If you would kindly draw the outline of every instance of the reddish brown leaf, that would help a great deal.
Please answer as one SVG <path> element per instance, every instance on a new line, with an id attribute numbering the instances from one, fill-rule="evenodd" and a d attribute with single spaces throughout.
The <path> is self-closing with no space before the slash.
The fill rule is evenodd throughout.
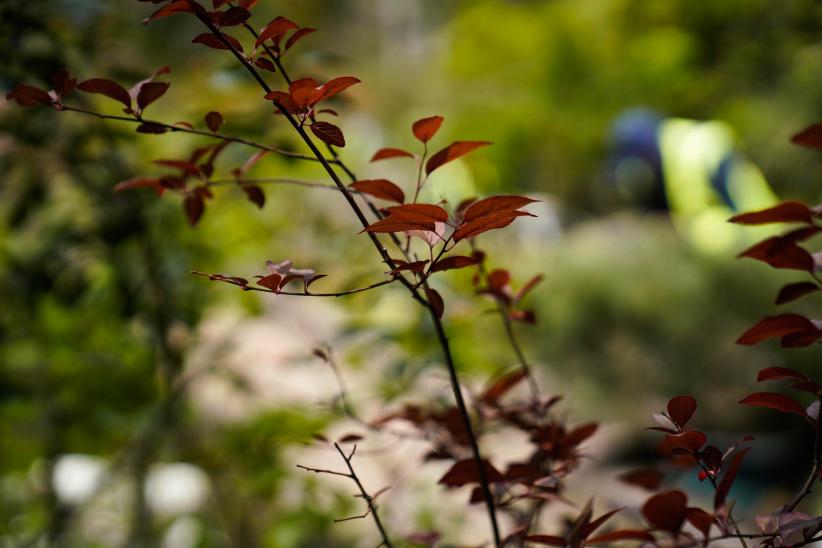
<path id="1" fill-rule="evenodd" d="M 808 332 L 816 330 L 816 326 L 808 318 L 795 314 L 788 313 L 775 316 L 766 317 L 748 330 L 737 340 L 737 344 L 748 345 L 752 345 L 767 339 L 777 337 L 782 337 L 791 334 Z"/>
<path id="2" fill-rule="evenodd" d="M 425 266 L 431 261 L 427 260 L 420 260 L 411 262 L 407 262 L 399 260 L 394 260 L 395 264 L 399 265 L 388 273 L 393 275 L 403 271 L 408 271 L 420 273 L 424 272 Z"/>
<path id="3" fill-rule="evenodd" d="M 488 274 L 488 287 L 494 291 L 501 291 L 510 283 L 510 274 L 507 270 L 499 269 L 495 269 Z"/>
<path id="4" fill-rule="evenodd" d="M 288 112 L 294 114 L 298 113 L 301 109 L 293 99 L 289 93 L 274 90 L 266 94 L 265 98 L 273 101 Z"/>
<path id="5" fill-rule="evenodd" d="M 147 82 L 141 86 L 136 98 L 137 106 L 141 111 L 158 99 L 167 91 L 170 85 L 169 83 L 157 82 Z"/>
<path id="6" fill-rule="evenodd" d="M 254 64 L 259 68 L 268 71 L 273 72 L 277 72 L 276 66 L 271 60 L 265 57 L 261 57 L 256 60 Z"/>
<path id="7" fill-rule="evenodd" d="M 480 482 L 479 473 L 479 469 L 474 459 L 464 459 L 456 462 L 440 479 L 437 483 L 451 487 L 458 487 L 469 484 Z M 496 483 L 505 481 L 502 475 L 488 460 L 483 460 L 482 463 L 486 478 L 491 483 Z"/>
<path id="8" fill-rule="evenodd" d="M 522 288 L 520 288 L 515 297 L 515 301 L 518 302 L 522 301 L 527 294 L 537 285 L 544 279 L 543 275 L 539 274 L 530 279 Z"/>
<path id="9" fill-rule="evenodd" d="M 697 407 L 697 403 L 694 397 L 689 395 L 673 397 L 667 404 L 668 415 L 674 423 L 681 428 L 684 428 L 693 415 Z"/>
<path id="10" fill-rule="evenodd" d="M 777 205 L 764 209 L 758 211 L 745 213 L 733 216 L 728 220 L 731 222 L 750 225 L 756 225 L 774 223 L 811 223 L 814 213 L 808 206 L 803 203 L 796 201 L 786 201 Z"/>
<path id="11" fill-rule="evenodd" d="M 15 100 L 21 106 L 28 107 L 39 103 L 49 105 L 54 101 L 49 93 L 39 88 L 24 84 L 19 84 L 5 96 L 7 100 Z"/>
<path id="12" fill-rule="evenodd" d="M 491 230 L 502 228 L 509 225 L 517 218 L 523 216 L 535 216 L 529 213 L 521 211 L 503 211 L 503 212 L 488 214 L 463 224 L 454 231 L 453 238 L 456 243 L 464 239 L 474 237 Z"/>
<path id="13" fill-rule="evenodd" d="M 385 233 L 401 232 L 415 230 L 422 230 L 433 231 L 435 227 L 434 221 L 412 220 L 406 219 L 395 216 L 389 216 L 389 217 L 373 223 L 363 230 L 364 232 Z"/>
<path id="14" fill-rule="evenodd" d="M 170 131 L 170 129 L 163 125 L 158 123 L 152 122 L 142 122 L 136 129 L 137 132 L 149 134 L 161 134 Z"/>
<path id="15" fill-rule="evenodd" d="M 598 423 L 587 423 L 576 427 L 567 434 L 565 438 L 565 443 L 570 447 L 575 447 L 577 446 L 590 437 L 598 430 Z"/>
<path id="16" fill-rule="evenodd" d="M 534 544 L 546 545 L 555 546 L 565 547 L 567 543 L 565 539 L 561 537 L 549 535 L 538 534 L 536 535 L 529 535 L 524 537 L 524 540 Z"/>
<path id="17" fill-rule="evenodd" d="M 259 36 L 255 43 L 255 48 L 257 48 L 264 42 L 284 33 L 289 30 L 298 28 L 297 24 L 281 16 L 278 16 L 259 32 Z"/>
<path id="18" fill-rule="evenodd" d="M 198 195 L 188 195 L 184 200 L 183 205 L 184 211 L 189 224 L 193 226 L 197 224 L 204 211 L 204 199 Z"/>
<path id="19" fill-rule="evenodd" d="M 738 402 L 741 404 L 769 408 L 783 412 L 795 414 L 802 417 L 807 420 L 811 421 L 806 412 L 804 406 L 794 399 L 788 396 L 782 394 L 765 392 L 751 394 Z"/>
<path id="20" fill-rule="evenodd" d="M 93 78 L 79 83 L 77 87 L 82 91 L 89 93 L 99 93 L 118 101 L 125 105 L 127 109 L 131 109 L 131 98 L 127 90 L 119 84 L 111 80 L 100 78 Z"/>
<path id="21" fill-rule="evenodd" d="M 642 508 L 642 512 L 647 520 L 653 527 L 670 533 L 676 535 L 680 530 L 686 518 L 687 496 L 681 490 L 671 490 L 653 496 L 646 501 Z"/>
<path id="22" fill-rule="evenodd" d="M 428 288 L 425 288 L 425 292 L 430 306 L 437 316 L 437 317 L 442 318 L 444 311 L 444 303 L 442 298 L 436 290 Z"/>
<path id="23" fill-rule="evenodd" d="M 664 478 L 663 474 L 657 470 L 652 468 L 643 468 L 626 472 L 618 476 L 620 480 L 628 484 L 644 488 L 652 491 L 657 489 L 661 484 Z"/>
<path id="24" fill-rule="evenodd" d="M 814 149 L 818 149 L 822 148 L 822 124 L 813 124 L 791 138 L 791 142 L 795 144 Z"/>
<path id="25" fill-rule="evenodd" d="M 58 95 L 62 97 L 71 92 L 76 87 L 77 83 L 76 78 L 72 78 L 66 69 L 60 69 L 52 76 L 53 88 Z"/>
<path id="26" fill-rule="evenodd" d="M 292 34 L 286 42 L 285 45 L 284 51 L 288 51 L 292 47 L 299 41 L 306 36 L 316 31 L 318 29 L 308 28 L 300 28 Z"/>
<path id="27" fill-rule="evenodd" d="M 377 151 L 372 157 L 370 161 L 373 162 L 380 160 L 398 157 L 409 157 L 413 159 L 414 155 L 404 150 L 397 148 L 382 148 Z"/>
<path id="28" fill-rule="evenodd" d="M 174 0 L 156 11 L 142 21 L 144 25 L 154 20 L 170 16 L 177 13 L 188 12 L 193 13 L 196 8 L 203 9 L 195 2 L 193 3 L 189 0 Z"/>
<path id="29" fill-rule="evenodd" d="M 407 205 L 393 206 L 385 209 L 393 216 L 408 220 L 416 220 L 430 222 L 446 222 L 448 219 L 448 213 L 442 208 L 438 206 L 429 204 L 405 204 Z"/>
<path id="30" fill-rule="evenodd" d="M 216 133 L 219 129 L 223 122 L 223 118 L 221 114 L 215 111 L 211 111 L 206 114 L 204 118 L 206 124 L 210 131 Z"/>
<path id="31" fill-rule="evenodd" d="M 758 373 L 757 380 L 759 382 L 777 380 L 783 380 L 787 379 L 800 381 L 804 382 L 810 380 L 807 376 L 799 372 L 789 368 L 779 367 L 770 367 L 762 370 Z"/>
<path id="32" fill-rule="evenodd" d="M 394 183 L 385 179 L 378 179 L 374 180 L 366 180 L 354 182 L 350 186 L 360 192 L 374 196 L 381 199 L 392 201 L 399 203 L 403 203 L 405 198 L 403 191 Z"/>
<path id="33" fill-rule="evenodd" d="M 462 268 L 477 264 L 480 262 L 477 258 L 465 256 L 449 256 L 438 261 L 431 267 L 431 273 L 435 272 Z"/>
<path id="34" fill-rule="evenodd" d="M 456 141 L 430 157 L 426 164 L 426 174 L 429 174 L 441 166 L 481 147 L 492 144 L 491 142 L 485 141 Z"/>
<path id="35" fill-rule="evenodd" d="M 814 272 L 815 262 L 811 254 L 788 238 L 776 236 L 767 239 L 742 252 L 738 257 L 746 257 L 761 261 L 777 269 L 790 269 Z"/>
<path id="36" fill-rule="evenodd" d="M 241 24 L 249 19 L 251 14 L 245 9 L 241 7 L 234 6 L 223 12 L 216 12 L 220 14 L 218 23 L 217 21 L 218 26 L 233 26 Z"/>
<path id="37" fill-rule="evenodd" d="M 788 303 L 814 292 L 819 291 L 819 286 L 812 282 L 799 282 L 786 285 L 780 290 L 774 303 L 778 305 Z"/>
<path id="38" fill-rule="evenodd" d="M 412 131 L 415 137 L 421 142 L 426 143 L 436 134 L 443 121 L 443 117 L 439 116 L 430 117 L 421 119 L 413 123 L 412 127 Z"/>
<path id="39" fill-rule="evenodd" d="M 635 540 L 653 542 L 655 538 L 648 531 L 642 530 L 619 530 L 611 532 L 591 538 L 586 541 L 586 545 L 600 544 L 618 542 L 628 540 Z"/>
<path id="40" fill-rule="evenodd" d="M 501 397 L 515 386 L 527 376 L 527 372 L 520 368 L 504 375 L 492 383 L 484 392 L 480 398 L 481 401 L 490 404 L 494 404 Z"/>
<path id="41" fill-rule="evenodd" d="M 715 522 L 715 517 L 711 514 L 701 509 L 694 507 L 688 507 L 686 513 L 686 517 L 687 521 L 703 534 L 704 538 L 708 538 L 712 526 Z"/>
<path id="42" fill-rule="evenodd" d="M 580 533 L 581 538 L 584 539 L 594 532 L 610 519 L 611 517 L 625 509 L 623 508 L 614 509 L 593 520 L 589 523 L 581 528 Z"/>
<path id="43" fill-rule="evenodd" d="M 703 432 L 697 431 L 689 431 L 677 434 L 670 434 L 665 437 L 668 442 L 670 447 L 690 453 L 696 453 L 707 441 L 707 437 Z"/>
<path id="44" fill-rule="evenodd" d="M 312 123 L 310 127 L 315 136 L 325 143 L 339 147 L 345 147 L 345 140 L 342 131 L 336 126 L 330 123 L 322 121 Z"/>
<path id="45" fill-rule="evenodd" d="M 158 195 L 163 194 L 164 188 L 161 183 L 160 179 L 148 177 L 136 177 L 121 182 L 116 185 L 113 190 L 115 192 L 120 192 L 133 189 L 142 188 L 153 188 Z"/>
<path id="46" fill-rule="evenodd" d="M 199 43 L 211 48 L 221 50 L 226 50 L 231 49 L 221 38 L 211 33 L 201 33 L 192 40 L 192 43 Z M 242 44 L 235 38 L 222 32 L 222 35 L 229 44 L 237 51 L 242 52 L 243 50 Z"/>
<path id="47" fill-rule="evenodd" d="M 716 490 L 714 504 L 715 510 L 722 507 L 735 479 L 744 458 L 750 448 L 744 448 L 736 453 L 727 469 L 724 472 Z"/>
<path id="48" fill-rule="evenodd" d="M 247 198 L 259 208 L 263 208 L 265 201 L 265 195 L 263 191 L 259 186 L 253 185 L 242 185 L 241 187 Z"/>
<path id="49" fill-rule="evenodd" d="M 273 291 L 279 293 L 280 289 L 283 284 L 283 276 L 278 273 L 272 273 L 257 280 L 257 284 Z"/>
<path id="50" fill-rule="evenodd" d="M 501 195 L 486 198 L 473 203 L 465 211 L 463 217 L 465 221 L 471 221 L 480 217 L 495 213 L 510 212 L 537 201 L 533 199 L 521 196 L 509 195 Z"/>
<path id="51" fill-rule="evenodd" d="M 323 87 L 323 92 L 321 98 L 322 100 L 327 99 L 341 92 L 351 86 L 361 82 L 357 77 L 345 76 L 343 77 L 335 78 L 327 82 Z"/>

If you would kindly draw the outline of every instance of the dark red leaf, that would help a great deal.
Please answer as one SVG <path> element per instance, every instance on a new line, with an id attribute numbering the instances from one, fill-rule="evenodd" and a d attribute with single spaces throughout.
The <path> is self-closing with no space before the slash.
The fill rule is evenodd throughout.
<path id="1" fill-rule="evenodd" d="M 795 314 L 782 314 L 780 315 L 767 317 L 763 319 L 744 333 L 736 342 L 743 345 L 752 345 L 767 339 L 777 337 L 783 337 L 790 334 L 797 333 L 802 333 L 817 330 L 816 326 L 808 318 Z"/>
<path id="2" fill-rule="evenodd" d="M 458 487 L 469 484 L 480 482 L 479 469 L 474 459 L 466 459 L 458 461 L 439 479 L 438 483 L 450 487 Z M 505 481 L 502 475 L 488 460 L 483 460 L 482 463 L 486 478 L 491 483 L 497 483 Z"/>
<path id="3" fill-rule="evenodd" d="M 420 273 L 424 272 L 425 266 L 431 261 L 427 260 L 420 260 L 411 262 L 407 262 L 399 260 L 394 261 L 398 266 L 388 273 L 394 275 L 403 271 L 410 271 Z"/>
<path id="4" fill-rule="evenodd" d="M 634 470 L 624 473 L 619 476 L 620 480 L 631 485 L 634 485 L 652 491 L 657 489 L 661 484 L 665 476 L 658 470 L 651 468 L 643 468 Z"/>
<path id="5" fill-rule="evenodd" d="M 503 212 L 488 214 L 461 225 L 453 234 L 454 241 L 458 242 L 464 239 L 474 237 L 488 231 L 505 227 L 512 223 L 516 218 L 524 216 L 535 216 L 529 213 L 521 211 L 503 211 Z"/>
<path id="6" fill-rule="evenodd" d="M 449 256 L 438 261 L 431 267 L 431 273 L 435 272 L 462 268 L 477 264 L 480 262 L 477 258 L 465 256 Z"/>
<path id="7" fill-rule="evenodd" d="M 576 427 L 567 434 L 565 438 L 565 444 L 572 448 L 577 446 L 590 437 L 598 430 L 598 423 L 587 423 Z"/>
<path id="8" fill-rule="evenodd" d="M 184 211 L 189 224 L 193 226 L 197 224 L 204 211 L 204 199 L 198 195 L 187 195 L 183 203 Z"/>
<path id="9" fill-rule="evenodd" d="M 653 496 L 646 501 L 642 508 L 642 512 L 647 520 L 654 528 L 662 530 L 675 535 L 679 532 L 686 518 L 687 496 L 681 490 L 671 490 Z"/>
<path id="10" fill-rule="evenodd" d="M 814 149 L 818 149 L 822 148 L 822 124 L 813 124 L 791 138 L 792 143 Z"/>
<path id="11" fill-rule="evenodd" d="M 323 87 L 323 92 L 321 96 L 322 100 L 327 99 L 341 92 L 351 86 L 361 82 L 358 78 L 349 76 L 335 78 L 327 82 Z"/>
<path id="12" fill-rule="evenodd" d="M 360 441 L 364 439 L 362 435 L 356 434 L 347 434 L 342 437 L 337 441 L 340 443 L 351 443 L 355 442 Z"/>
<path id="13" fill-rule="evenodd" d="M 283 17 L 279 16 L 273 20 L 260 31 L 258 38 L 255 43 L 255 48 L 257 48 L 264 42 L 291 29 L 297 29 L 299 25 Z"/>
<path id="14" fill-rule="evenodd" d="M 494 404 L 501 397 L 525 378 L 527 377 L 527 372 L 521 368 L 504 375 L 492 383 L 484 392 L 480 398 L 481 401 L 490 404 Z"/>
<path id="15" fill-rule="evenodd" d="M 686 513 L 686 517 L 688 522 L 701 532 L 704 537 L 708 538 L 712 526 L 715 522 L 715 519 L 713 515 L 701 509 L 694 507 L 688 507 Z"/>
<path id="16" fill-rule="evenodd" d="M 402 190 L 394 183 L 385 179 L 378 179 L 374 180 L 366 180 L 354 182 L 350 186 L 360 192 L 374 196 L 378 198 L 396 202 L 400 204 L 404 202 L 405 196 Z"/>
<path id="17" fill-rule="evenodd" d="M 707 441 L 707 437 L 703 432 L 697 431 L 689 431 L 678 434 L 670 434 L 665 437 L 671 448 L 682 450 L 688 453 L 696 453 Z"/>
<path id="18" fill-rule="evenodd" d="M 594 537 L 586 541 L 586 545 L 589 545 L 618 542 L 628 540 L 636 540 L 653 542 L 655 537 L 645 530 L 618 530 Z"/>
<path id="19" fill-rule="evenodd" d="M 499 269 L 495 269 L 488 274 L 488 287 L 494 291 L 501 291 L 510 283 L 510 274 L 507 270 Z"/>
<path id="20" fill-rule="evenodd" d="M 263 191 L 259 186 L 253 185 L 242 185 L 241 187 L 244 192 L 249 200 L 256 205 L 260 209 L 264 207 L 265 201 L 265 195 Z"/>
<path id="21" fill-rule="evenodd" d="M 415 219 L 423 221 L 438 222 L 446 222 L 448 219 L 448 212 L 441 207 L 429 204 L 405 204 L 407 205 L 393 206 L 385 209 L 393 216 L 411 220 Z"/>
<path id="22" fill-rule="evenodd" d="M 722 507 L 735 479 L 744 458 L 750 448 L 744 448 L 736 453 L 727 469 L 723 472 L 722 477 L 717 487 L 714 503 L 714 508 L 718 509 Z"/>
<path id="23" fill-rule="evenodd" d="M 689 395 L 673 397 L 667 404 L 668 415 L 674 423 L 681 428 L 684 428 L 693 415 L 697 407 L 697 403 L 694 397 Z"/>
<path id="24" fill-rule="evenodd" d="M 194 13 L 194 10 L 198 7 L 202 10 L 195 2 L 193 3 L 189 0 L 175 0 L 162 7 L 143 20 L 143 24 L 147 24 L 151 21 L 169 16 L 177 13 L 188 12 Z"/>
<path id="25" fill-rule="evenodd" d="M 192 43 L 199 43 L 211 48 L 221 50 L 226 50 L 231 49 L 224 41 L 217 36 L 211 33 L 201 33 L 192 40 Z M 237 51 L 242 52 L 243 50 L 242 44 L 235 38 L 222 32 L 222 35 L 231 46 Z"/>
<path id="26" fill-rule="evenodd" d="M 432 309 L 439 318 L 442 318 L 444 311 L 444 303 L 442 298 L 436 290 L 428 288 L 425 288 L 425 292 L 429 303 Z"/>
<path id="27" fill-rule="evenodd" d="M 614 510 L 610 511 L 595 519 L 586 525 L 582 527 L 580 532 L 582 539 L 584 539 L 594 532 L 616 514 L 625 508 L 619 508 Z"/>
<path id="28" fill-rule="evenodd" d="M 485 141 L 456 141 L 433 155 L 429 159 L 426 164 L 426 174 L 429 174 L 441 166 L 481 147 L 492 144 L 491 142 Z"/>
<path id="29" fill-rule="evenodd" d="M 284 51 L 288 51 L 292 47 L 300 40 L 306 36 L 316 31 L 318 29 L 308 28 L 300 28 L 292 34 L 286 42 L 285 45 Z"/>
<path id="30" fill-rule="evenodd" d="M 535 276 L 528 281 L 522 288 L 520 288 L 515 297 L 515 301 L 518 302 L 522 301 L 527 294 L 537 285 L 543 280 L 543 275 L 540 274 Z"/>
<path id="31" fill-rule="evenodd" d="M 784 304 L 793 301 L 813 292 L 819 291 L 819 286 L 812 282 L 799 282 L 786 285 L 780 290 L 775 301 L 776 305 Z"/>
<path id="32" fill-rule="evenodd" d="M 471 221 L 480 217 L 496 213 L 509 212 L 516 210 L 524 206 L 537 201 L 533 199 L 521 196 L 509 195 L 501 195 L 486 198 L 473 203 L 465 211 L 463 217 L 465 221 Z"/>
<path id="33" fill-rule="evenodd" d="M 804 406 L 794 399 L 788 396 L 782 394 L 765 392 L 751 394 L 738 402 L 741 404 L 774 409 L 782 412 L 796 414 L 809 421 L 811 421 L 806 412 Z"/>
<path id="34" fill-rule="evenodd" d="M 339 147 L 345 147 L 345 140 L 342 131 L 336 126 L 330 123 L 322 121 L 312 123 L 310 127 L 315 136 L 325 143 Z"/>
<path id="35" fill-rule="evenodd" d="M 142 122 L 136 129 L 137 132 L 149 134 L 161 134 L 170 131 L 170 129 L 163 125 L 158 123 L 152 122 Z"/>
<path id="36" fill-rule="evenodd" d="M 799 372 L 789 368 L 779 367 L 770 367 L 762 370 L 758 373 L 757 380 L 758 382 L 790 379 L 804 382 L 810 380 L 807 376 Z"/>
<path id="37" fill-rule="evenodd" d="M 301 111 L 301 109 L 293 99 L 289 93 L 274 90 L 265 95 L 265 99 L 271 100 L 291 114 L 295 114 Z"/>
<path id="38" fill-rule="evenodd" d="M 443 117 L 439 116 L 430 117 L 421 119 L 413 123 L 412 127 L 412 131 L 415 137 L 421 142 L 426 143 L 436 134 L 443 121 Z"/>
<path id="39" fill-rule="evenodd" d="M 276 72 L 276 65 L 269 59 L 265 57 L 259 57 L 255 62 L 255 66 L 264 70 L 272 72 Z"/>
<path id="40" fill-rule="evenodd" d="M 170 85 L 169 83 L 157 82 L 147 82 L 141 86 L 136 100 L 138 108 L 142 111 L 144 109 L 159 98 L 166 92 Z"/>
<path id="41" fill-rule="evenodd" d="M 382 148 L 377 151 L 372 157 L 370 161 L 373 162 L 380 160 L 398 157 L 408 157 L 412 158 L 415 156 L 413 154 L 404 150 L 397 148 Z"/>
<path id="42" fill-rule="evenodd" d="M 205 115 L 204 119 L 206 124 L 210 131 L 216 133 L 219 129 L 223 122 L 223 118 L 221 114 L 215 111 L 211 111 Z"/>
<path id="43" fill-rule="evenodd" d="M 796 201 L 786 201 L 771 207 L 753 212 L 745 213 L 733 216 L 728 220 L 731 222 L 750 225 L 756 225 L 774 223 L 811 223 L 814 213 L 806 204 Z"/>
<path id="44" fill-rule="evenodd" d="M 256 283 L 261 286 L 265 287 L 279 294 L 280 289 L 283 284 L 283 276 L 277 273 L 272 273 L 259 279 Z"/>
<path id="45" fill-rule="evenodd" d="M 537 534 L 538 535 L 529 535 L 524 537 L 524 540 L 534 544 L 546 545 L 555 546 L 565 547 L 567 543 L 565 539 L 557 536 Z"/>
<path id="46" fill-rule="evenodd" d="M 49 93 L 39 88 L 23 84 L 19 84 L 5 96 L 7 100 L 15 100 L 21 106 L 28 107 L 39 103 L 49 105 L 54 102 Z"/>
<path id="47" fill-rule="evenodd" d="M 788 238 L 776 236 L 767 239 L 755 245 L 738 255 L 739 258 L 746 257 L 761 261 L 777 269 L 790 269 L 814 272 L 815 262 L 811 254 Z"/>
<path id="48" fill-rule="evenodd" d="M 234 6 L 223 12 L 219 17 L 219 21 L 218 26 L 232 26 L 241 24 L 249 19 L 251 14 L 245 9 L 241 7 Z"/>
<path id="49" fill-rule="evenodd" d="M 127 109 L 131 109 L 131 98 L 127 90 L 119 84 L 111 80 L 100 78 L 93 78 L 79 83 L 77 87 L 82 91 L 89 93 L 99 93 L 118 101 L 125 105 Z"/>
<path id="50" fill-rule="evenodd" d="M 67 70 L 61 69 L 55 73 L 52 78 L 53 86 L 54 91 L 61 97 L 71 92 L 77 86 L 77 80 L 71 77 Z"/>
<path id="51" fill-rule="evenodd" d="M 166 188 L 162 186 L 160 179 L 148 177 L 136 177 L 121 182 L 116 185 L 113 190 L 115 192 L 120 192 L 133 189 L 142 188 L 153 188 L 160 196 Z"/>

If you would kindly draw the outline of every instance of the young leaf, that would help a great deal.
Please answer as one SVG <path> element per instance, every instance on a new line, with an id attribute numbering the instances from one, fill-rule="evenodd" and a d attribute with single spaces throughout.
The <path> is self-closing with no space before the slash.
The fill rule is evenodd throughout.
<path id="1" fill-rule="evenodd" d="M 370 162 L 374 162 L 380 160 L 398 157 L 407 157 L 414 158 L 414 155 L 404 150 L 396 148 L 382 148 L 375 153 L 370 160 Z"/>
<path id="2" fill-rule="evenodd" d="M 111 80 L 100 78 L 93 78 L 79 83 L 77 87 L 82 91 L 89 93 L 99 93 L 118 101 L 125 105 L 127 109 L 131 109 L 131 98 L 127 90 L 117 83 Z"/>
<path id="3" fill-rule="evenodd" d="M 491 142 L 485 141 L 456 141 L 430 157 L 426 164 L 426 174 L 430 174 L 435 170 L 443 165 L 460 157 L 478 148 L 492 144 Z"/>
<path id="4" fill-rule="evenodd" d="M 748 330 L 737 340 L 737 344 L 748 345 L 752 345 L 767 339 L 777 337 L 783 337 L 791 334 L 818 331 L 813 322 L 806 317 L 795 314 L 788 313 L 775 316 L 766 317 Z"/>
<path id="5" fill-rule="evenodd" d="M 378 179 L 376 180 L 366 180 L 354 182 L 350 186 L 360 192 L 371 195 L 378 198 L 399 203 L 403 203 L 405 198 L 403 191 L 394 183 L 385 179 Z"/>
<path id="6" fill-rule="evenodd" d="M 216 133 L 219 129 L 223 122 L 223 118 L 221 114 L 215 111 L 211 111 L 206 114 L 204 118 L 206 124 L 210 131 Z"/>
<path id="7" fill-rule="evenodd" d="M 339 147 L 345 147 L 345 142 L 342 131 L 336 126 L 327 122 L 319 121 L 312 124 L 310 127 L 315 136 L 325 143 Z"/>
<path id="8" fill-rule="evenodd" d="M 444 303 L 442 298 L 436 290 L 428 288 L 425 288 L 425 292 L 429 303 L 432 308 L 432 310 L 436 313 L 437 317 L 442 318 L 444 311 Z"/>
<path id="9" fill-rule="evenodd" d="M 694 397 L 689 395 L 675 397 L 670 400 L 667 405 L 668 414 L 671 418 L 675 425 L 684 428 L 693 415 L 697 407 L 697 403 Z"/>
<path id="10" fill-rule="evenodd" d="M 790 413 L 798 415 L 810 421 L 805 409 L 800 403 L 791 397 L 776 393 L 763 392 L 751 394 L 738 402 L 741 404 L 769 408 L 786 413 Z"/>
<path id="11" fill-rule="evenodd" d="M 141 111 L 165 94 L 170 85 L 169 83 L 159 82 L 147 82 L 141 86 L 136 98 L 137 106 Z"/>
<path id="12" fill-rule="evenodd" d="M 774 223 L 805 223 L 810 224 L 814 215 L 813 210 L 803 203 L 795 201 L 786 201 L 776 205 L 762 210 L 736 215 L 730 218 L 729 221 L 734 223 L 750 225 L 756 225 Z"/>
<path id="13" fill-rule="evenodd" d="M 428 118 L 420 119 L 413 123 L 412 127 L 412 131 L 415 137 L 421 142 L 426 143 L 434 136 L 440 127 L 443 121 L 443 117 L 439 116 L 434 116 Z"/>
<path id="14" fill-rule="evenodd" d="M 775 301 L 777 305 L 788 303 L 814 292 L 819 291 L 819 286 L 812 282 L 799 282 L 786 285 L 780 289 Z"/>

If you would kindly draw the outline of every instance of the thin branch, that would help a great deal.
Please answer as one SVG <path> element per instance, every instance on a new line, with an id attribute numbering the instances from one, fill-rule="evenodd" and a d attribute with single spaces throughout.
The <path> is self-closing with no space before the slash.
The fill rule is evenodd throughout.
<path id="1" fill-rule="evenodd" d="M 240 180 L 234 179 L 218 179 L 209 181 L 205 186 L 229 186 L 239 184 L 240 186 L 264 184 L 283 185 L 289 185 L 310 188 L 314 188 L 339 192 L 339 189 L 335 186 L 324 183 L 290 178 L 245 178 Z M 352 189 L 352 192 L 356 193 L 358 192 Z"/>
<path id="2" fill-rule="evenodd" d="M 214 281 L 220 281 L 241 287 L 246 291 L 254 291 L 272 293 L 278 295 L 305 297 L 340 297 L 363 292 L 383 286 L 396 282 L 399 278 L 394 278 L 385 280 L 363 287 L 345 291 L 325 293 L 312 293 L 307 291 L 303 292 L 277 291 L 265 288 L 248 286 L 228 279 L 214 279 Z M 213 275 L 194 270 L 189 273 L 196 275 L 206 277 L 211 279 Z"/>
<path id="3" fill-rule="evenodd" d="M 298 153 L 259 143 L 246 139 L 225 134 L 199 130 L 152 120 L 113 115 L 109 115 L 81 108 L 64 105 L 61 110 L 80 113 L 93 116 L 99 119 L 110 120 L 140 124 L 149 124 L 159 126 L 164 128 L 171 132 L 176 132 L 185 133 L 208 137 L 228 142 L 232 142 L 242 144 L 254 148 L 276 153 L 291 158 L 309 161 L 319 161 L 316 157 Z"/>
<path id="4" fill-rule="evenodd" d="M 812 464 L 811 469 L 807 478 L 801 489 L 788 505 L 786 505 L 786 511 L 791 512 L 798 506 L 803 499 L 811 493 L 814 485 L 819 478 L 820 470 L 822 466 L 822 425 L 820 419 L 822 416 L 822 411 L 817 415 L 816 423 Z M 819 399 L 820 405 L 820 409 L 822 409 L 822 395 Z"/>

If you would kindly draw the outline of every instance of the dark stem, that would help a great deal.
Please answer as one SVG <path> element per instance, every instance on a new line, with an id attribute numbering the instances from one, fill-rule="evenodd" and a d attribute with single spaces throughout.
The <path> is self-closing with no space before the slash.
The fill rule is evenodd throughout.
<path id="1" fill-rule="evenodd" d="M 820 469 L 822 466 L 822 427 L 820 424 L 820 418 L 822 418 L 822 410 L 817 414 L 815 431 L 812 466 L 808 476 L 800 491 L 786 507 L 787 512 L 793 511 L 805 497 L 811 494 L 814 485 L 819 477 Z M 822 394 L 819 398 L 820 405 L 820 409 L 822 409 Z"/>

